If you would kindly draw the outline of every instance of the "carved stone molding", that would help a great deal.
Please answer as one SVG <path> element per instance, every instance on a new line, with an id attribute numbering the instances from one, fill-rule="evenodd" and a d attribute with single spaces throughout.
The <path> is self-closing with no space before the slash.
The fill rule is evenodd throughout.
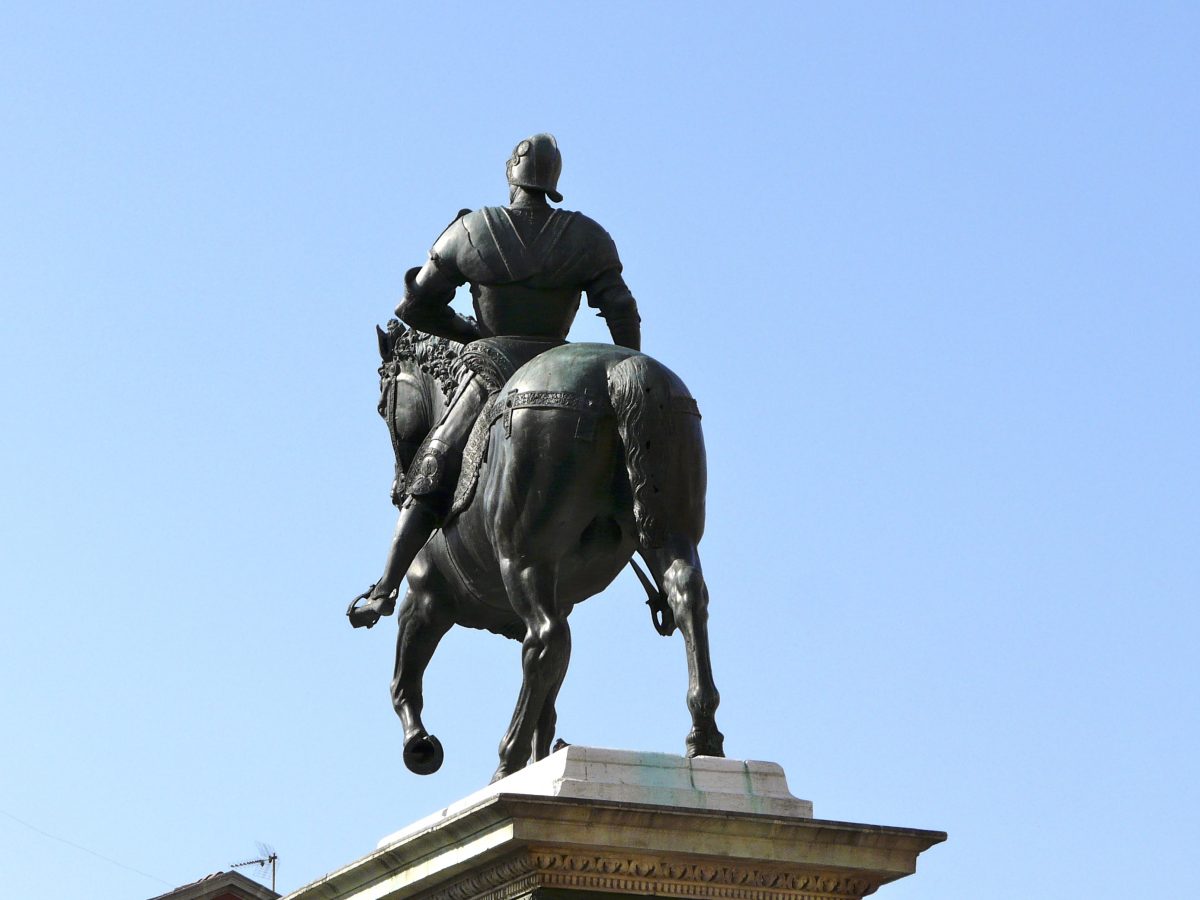
<path id="1" fill-rule="evenodd" d="M 856 900 L 874 892 L 879 886 L 878 880 L 835 872 L 805 871 L 765 864 L 710 862 L 701 859 L 627 854 L 611 855 L 538 848 L 512 856 L 422 896 L 422 900 L 510 900 L 540 887 L 574 890 L 720 900 Z"/>
<path id="2" fill-rule="evenodd" d="M 528 853 L 521 853 L 504 859 L 485 868 L 471 872 L 463 878 L 421 895 L 421 900 L 492 900 L 510 900 L 541 886 L 533 859 Z"/>

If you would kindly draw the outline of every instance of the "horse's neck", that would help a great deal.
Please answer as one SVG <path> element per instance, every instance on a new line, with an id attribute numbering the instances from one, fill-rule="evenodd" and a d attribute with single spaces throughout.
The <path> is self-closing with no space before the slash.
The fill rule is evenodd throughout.
<path id="1" fill-rule="evenodd" d="M 400 366 L 400 371 L 420 385 L 421 393 L 420 431 L 429 431 L 440 421 L 449 403 L 449 399 L 445 396 L 437 379 L 424 370 L 413 360 L 403 360 Z"/>
<path id="2" fill-rule="evenodd" d="M 431 418 L 429 425 L 430 430 L 440 421 L 449 405 L 450 399 L 443 392 L 436 379 L 425 375 L 425 389 L 428 393 Z"/>

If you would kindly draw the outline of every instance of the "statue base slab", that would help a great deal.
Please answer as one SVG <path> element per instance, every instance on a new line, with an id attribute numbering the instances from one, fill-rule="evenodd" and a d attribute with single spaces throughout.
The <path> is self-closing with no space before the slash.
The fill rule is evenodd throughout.
<path id="1" fill-rule="evenodd" d="M 947 837 L 939 832 L 812 819 L 812 804 L 790 795 L 782 769 L 774 764 L 703 757 L 690 759 L 666 755 L 571 746 L 382 840 L 375 852 L 291 894 L 286 900 L 442 900 L 542 898 L 546 900 L 655 896 L 743 900 L 846 900 L 871 894 L 881 885 L 914 872 L 918 854 Z"/>

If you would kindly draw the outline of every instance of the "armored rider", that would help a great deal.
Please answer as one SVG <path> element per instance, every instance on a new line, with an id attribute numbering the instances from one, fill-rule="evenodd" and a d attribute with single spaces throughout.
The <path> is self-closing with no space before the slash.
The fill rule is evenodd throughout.
<path id="1" fill-rule="evenodd" d="M 540 353 L 564 343 L 579 306 L 581 291 L 606 322 L 615 344 L 640 350 L 640 321 L 636 303 L 622 277 L 622 266 L 613 240 L 599 224 L 581 213 L 551 207 L 546 199 L 562 202 L 557 186 L 562 159 L 553 135 L 538 134 L 518 143 L 507 163 L 510 205 L 462 212 L 436 241 L 425 264 L 405 273 L 405 294 L 395 313 L 412 328 L 468 345 L 459 358 L 465 371 L 445 413 L 418 450 L 406 478 L 398 521 L 382 577 L 369 591 L 354 600 L 347 612 L 353 627 L 369 626 L 394 611 L 398 589 L 415 556 L 450 513 L 466 441 L 483 408 L 518 368 Z M 456 314 L 449 305 L 458 287 L 469 283 L 476 322 Z"/>

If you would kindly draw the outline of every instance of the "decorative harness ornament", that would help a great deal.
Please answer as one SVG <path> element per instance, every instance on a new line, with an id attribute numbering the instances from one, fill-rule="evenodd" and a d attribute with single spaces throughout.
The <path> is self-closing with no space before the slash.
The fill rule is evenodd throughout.
<path id="1" fill-rule="evenodd" d="M 512 412 L 517 409 L 560 409 L 580 413 L 575 432 L 576 439 L 591 440 L 594 435 L 594 421 L 601 411 L 599 403 L 585 395 L 562 391 L 528 391 L 520 392 L 514 389 L 506 396 L 502 410 L 493 413 L 493 420 L 503 417 L 506 437 L 510 437 L 512 429 Z"/>

